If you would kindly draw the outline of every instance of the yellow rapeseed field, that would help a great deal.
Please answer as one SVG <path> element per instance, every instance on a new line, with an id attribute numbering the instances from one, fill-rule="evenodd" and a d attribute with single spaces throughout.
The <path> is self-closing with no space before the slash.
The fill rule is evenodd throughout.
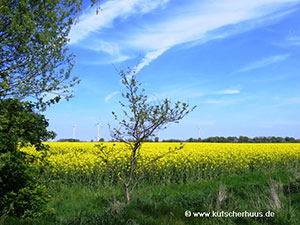
<path id="1" fill-rule="evenodd" d="M 140 156 L 137 161 L 138 167 L 137 172 L 146 172 L 155 177 L 172 177 L 176 176 L 181 178 L 185 176 L 208 176 L 228 172 L 233 173 L 243 171 L 282 166 L 288 165 L 299 162 L 300 156 L 300 144 L 281 143 L 277 144 L 216 143 L 185 143 L 183 149 L 174 153 L 168 154 L 158 160 L 150 161 L 165 153 L 171 148 L 179 146 L 179 143 L 144 143 L 140 152 Z M 95 147 L 95 143 L 86 143 L 82 142 L 72 143 L 51 143 L 47 143 L 50 147 L 46 155 L 44 163 L 53 174 L 63 174 L 100 175 L 106 173 L 112 165 L 121 173 L 128 171 L 129 166 L 129 157 L 130 153 L 124 144 L 116 143 L 104 143 L 105 148 L 104 153 L 108 155 L 103 155 L 99 148 Z M 31 147 L 21 149 L 21 150 L 35 156 L 39 157 L 43 155 Z M 37 160 L 36 163 L 42 164 L 42 161 Z"/>

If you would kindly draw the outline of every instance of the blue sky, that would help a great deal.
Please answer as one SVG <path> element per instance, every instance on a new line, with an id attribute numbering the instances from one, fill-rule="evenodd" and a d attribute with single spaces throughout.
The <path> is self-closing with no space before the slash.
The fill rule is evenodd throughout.
<path id="1" fill-rule="evenodd" d="M 178 124 L 173 124 L 159 133 L 160 139 L 174 138 L 185 139 L 192 137 L 197 138 L 199 128 L 201 138 L 212 136 L 287 136 L 300 137 L 300 26 L 300 0 L 245 0 L 241 1 L 227 0 L 220 1 L 208 0 L 173 1 L 167 0 L 100 0 L 101 11 L 97 15 L 94 8 L 90 9 L 87 1 L 77 24 L 71 28 L 69 48 L 76 56 L 76 62 L 72 74 L 81 78 L 81 83 L 74 88 L 75 97 L 68 102 L 64 101 L 50 107 L 46 112 L 46 116 L 49 120 L 51 129 L 57 133 L 57 138 L 72 138 L 72 126 L 76 124 L 76 138 L 87 141 L 97 137 L 97 122 L 101 123 L 100 136 L 107 140 L 111 139 L 107 124 L 115 125 L 111 112 L 122 113 L 118 102 L 121 98 L 122 86 L 116 68 L 120 70 L 129 66 L 137 70 L 139 78 L 151 99 L 158 100 L 167 97 L 174 101 L 182 100 L 198 107 Z"/>

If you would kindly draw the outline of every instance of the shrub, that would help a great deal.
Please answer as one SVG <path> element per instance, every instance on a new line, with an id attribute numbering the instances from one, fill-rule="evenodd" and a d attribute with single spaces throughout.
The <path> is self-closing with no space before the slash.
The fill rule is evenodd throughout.
<path id="1" fill-rule="evenodd" d="M 38 169 L 30 165 L 26 160 L 26 154 L 19 151 L 19 146 L 25 146 L 29 144 L 35 146 L 37 150 L 46 149 L 42 142 L 50 138 L 54 138 L 55 134 L 46 130 L 48 123 L 44 116 L 33 111 L 33 106 L 27 102 L 23 103 L 16 99 L 2 99 L 0 102 L 0 214 L 3 217 L 11 215 L 22 217 L 32 217 L 39 216 L 47 210 L 46 205 L 49 197 L 45 191 L 45 188 L 38 179 Z"/>

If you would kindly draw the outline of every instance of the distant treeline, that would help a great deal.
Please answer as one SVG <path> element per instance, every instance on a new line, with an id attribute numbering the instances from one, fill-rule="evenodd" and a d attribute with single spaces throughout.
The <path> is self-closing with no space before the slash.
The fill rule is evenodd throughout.
<path id="1" fill-rule="evenodd" d="M 245 136 L 235 137 L 229 136 L 231 137 L 214 136 L 216 137 L 209 137 L 204 139 L 198 138 L 200 139 L 190 138 L 186 140 L 174 139 L 169 139 L 160 141 L 158 137 L 154 137 L 156 138 L 154 140 L 150 139 L 149 140 L 145 140 L 145 142 L 198 142 L 229 143 L 300 143 L 300 139 L 296 139 L 292 137 L 277 137 L 273 136 L 269 137 L 258 137 L 250 138 Z M 78 139 L 69 138 L 67 139 L 60 139 L 56 142 L 82 142 Z M 103 142 L 105 142 L 104 141 L 103 137 L 98 141 Z M 108 142 L 112 142 L 115 140 L 111 140 Z M 89 141 L 93 143 L 93 140 Z"/>
<path id="2" fill-rule="evenodd" d="M 64 139 L 60 139 L 56 141 L 58 142 L 82 142 L 78 139 L 68 138 Z"/>
<path id="3" fill-rule="evenodd" d="M 199 139 L 190 138 L 186 140 L 182 140 L 174 139 L 163 140 L 162 142 L 205 142 L 224 143 L 300 143 L 300 139 L 296 139 L 292 137 L 277 137 L 273 136 L 269 137 L 258 137 L 250 138 L 245 136 L 235 137 L 221 137 L 217 136 L 215 137 L 210 137 L 203 139 L 199 138 Z"/>
<path id="4" fill-rule="evenodd" d="M 82 141 L 78 139 L 68 138 L 65 138 L 57 140 L 57 142 L 85 142 L 87 141 Z M 101 138 L 100 137 L 99 142 L 104 142 L 104 140 L 105 139 Z M 93 138 L 90 142 L 94 142 Z"/>

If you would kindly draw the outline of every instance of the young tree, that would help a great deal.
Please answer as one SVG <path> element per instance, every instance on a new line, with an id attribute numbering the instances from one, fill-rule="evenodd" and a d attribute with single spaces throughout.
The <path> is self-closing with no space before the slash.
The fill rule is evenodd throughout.
<path id="1" fill-rule="evenodd" d="M 178 100 L 173 106 L 169 99 L 164 99 L 161 103 L 155 104 L 151 104 L 148 97 L 145 93 L 145 89 L 141 89 L 141 83 L 137 81 L 137 74 L 129 69 L 127 72 L 121 71 L 120 72 L 122 83 L 125 87 L 126 91 L 122 93 L 122 97 L 125 99 L 125 103 L 120 101 L 120 105 L 124 108 L 123 113 L 124 119 L 120 119 L 115 112 L 112 112 L 113 116 L 120 126 L 121 127 L 111 129 L 111 135 L 114 140 L 125 143 L 130 148 L 130 155 L 128 160 L 129 166 L 129 171 L 126 177 L 121 177 L 116 169 L 115 172 L 123 183 L 125 188 L 126 203 L 129 204 L 131 199 L 131 195 L 137 185 L 144 177 L 146 173 L 137 173 L 137 160 L 140 156 L 140 152 L 143 142 L 149 138 L 153 137 L 157 131 L 166 128 L 166 125 L 170 123 L 177 123 L 193 110 L 196 107 L 191 107 L 186 103 L 182 103 Z M 183 145 L 174 149 L 170 149 L 166 154 L 157 157 L 149 162 L 153 163 L 167 154 L 181 149 Z M 104 158 L 108 156 L 108 153 L 104 151 L 104 147 L 100 145 L 100 148 L 104 154 Z M 113 154 L 112 150 L 109 154 Z"/>

